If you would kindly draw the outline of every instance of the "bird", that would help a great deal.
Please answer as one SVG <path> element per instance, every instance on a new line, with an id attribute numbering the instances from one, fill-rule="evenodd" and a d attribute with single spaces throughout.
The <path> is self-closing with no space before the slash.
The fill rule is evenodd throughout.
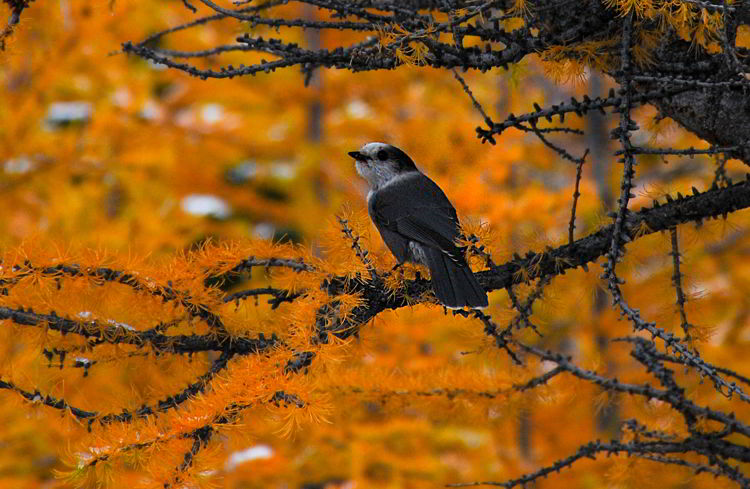
<path id="1" fill-rule="evenodd" d="M 367 197 L 368 212 L 383 240 L 400 264 L 407 262 L 425 265 L 429 269 L 434 293 L 440 303 L 451 309 L 474 308 L 484 308 L 488 306 L 487 294 L 474 276 L 465 258 L 465 248 L 459 247 L 456 242 L 460 234 L 460 228 L 456 210 L 439 186 L 418 169 L 412 159 L 402 150 L 392 145 L 380 142 L 369 142 L 359 149 L 348 153 L 354 159 L 357 173 L 367 181 L 370 187 Z"/>

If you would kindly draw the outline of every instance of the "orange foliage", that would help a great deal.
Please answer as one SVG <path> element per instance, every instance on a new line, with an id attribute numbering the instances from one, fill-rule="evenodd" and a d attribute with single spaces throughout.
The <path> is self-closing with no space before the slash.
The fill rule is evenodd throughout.
<path id="1" fill-rule="evenodd" d="M 33 325 L 0 320 L 0 380 L 18 388 L 0 390 L 0 483 L 5 487 L 296 487 L 437 487 L 450 483 L 510 479 L 564 457 L 589 440 L 617 435 L 599 421 L 614 404 L 620 419 L 649 419 L 649 428 L 685 434 L 680 416 L 654 400 L 609 396 L 593 384 L 562 375 L 535 389 L 516 388 L 555 367 L 530 357 L 520 368 L 484 334 L 480 320 L 450 315 L 427 294 L 406 299 L 413 305 L 378 314 L 351 337 L 320 336 L 320 310 L 329 310 L 329 322 L 351 319 L 365 300 L 362 294 L 343 294 L 333 299 L 323 290 L 332 276 L 355 280 L 370 273 L 336 218 L 344 219 L 379 274 L 397 264 L 366 216 L 365 189 L 345 153 L 368 141 L 385 140 L 404 149 L 445 191 L 456 206 L 467 235 L 474 235 L 495 262 L 565 243 L 576 169 L 528 134 L 507 131 L 495 146 L 481 145 L 472 136 L 481 119 L 449 72 L 413 67 L 375 73 L 323 72 L 317 87 L 305 88 L 296 69 L 244 79 L 203 81 L 117 53 L 121 43 L 192 18 L 181 2 L 64 2 L 35 2 L 25 13 L 0 56 L 0 290 L 0 308 L 32 310 L 48 319 Z M 737 214 L 726 222 L 680 227 L 690 332 L 704 358 L 743 372 L 749 339 L 747 215 Z M 525 342 L 571 354 L 579 365 L 635 383 L 654 382 L 631 358 L 626 344 L 601 341 L 631 334 L 631 325 L 601 305 L 601 283 L 594 265 L 555 277 L 531 309 L 540 337 L 527 329 L 516 333 Z M 553 102 L 585 92 L 581 83 L 550 87 L 522 79 L 582 80 L 585 68 L 610 69 L 617 40 L 551 48 L 537 60 L 491 78 L 465 74 L 477 98 L 506 112 L 529 112 L 532 101 Z M 644 222 L 619 269 L 629 299 L 668 331 L 682 334 L 675 301 L 668 234 L 652 234 Z M 579 464 L 536 487 L 730 487 L 726 481 L 678 467 L 665 471 L 647 460 L 615 456 Z M 608 0 L 613 7 L 675 28 L 701 46 L 712 47 L 722 20 L 713 13 L 692 14 L 681 1 Z M 638 170 L 644 176 L 631 207 L 639 209 L 669 191 L 711 186 L 713 160 L 699 157 L 703 171 L 680 174 L 652 196 L 666 170 L 660 157 L 642 156 Z M 258 354 L 236 355 L 174 409 L 175 397 L 221 361 L 217 351 L 174 351 L 198 337 L 238 343 L 259 338 L 276 342 Z M 619 188 L 617 171 L 596 183 L 592 165 L 611 165 L 613 160 L 586 162 L 580 192 L 576 238 L 607 224 L 597 185 Z M 415 35 L 395 25 L 384 27 L 379 40 L 384 49 L 399 49 L 403 64 L 424 65 L 426 32 Z M 747 416 L 747 406 L 721 396 L 692 371 L 675 372 L 694 401 Z M 223 21 L 180 34 L 195 50 L 236 35 L 236 24 Z M 645 134 L 666 144 L 697 145 L 694 135 L 647 125 L 655 114 L 644 108 L 634 114 Z M 487 312 L 502 327 L 517 319 L 506 291 L 494 291 Z M 422 266 L 406 265 L 382 282 L 392 295 L 403 293 L 404 281 L 429 274 Z M 647 65 L 656 35 L 646 30 L 637 32 L 637 63 Z M 300 299 L 269 304 L 269 295 L 232 297 L 235 292 L 268 287 Z M 323 137 L 317 140 L 308 132 L 313 103 L 323 104 Z M 336 31 L 324 33 L 321 43 L 336 46 L 347 34 Z M 513 289 L 522 300 L 534 291 L 533 282 Z M 521 17 L 535 2 L 516 0 L 514 7 Z M 470 255 L 473 270 L 486 269 L 486 258 Z M 76 325 L 61 332 L 52 314 Z M 539 271 L 532 266 L 516 273 L 524 281 Z M 294 370 L 302 352 L 316 361 Z M 160 406 L 151 415 L 134 416 L 142 406 Z M 108 413 L 135 419 L 98 422 Z M 71 407 L 97 413 L 89 419 L 76 415 Z M 285 30 L 281 35 L 294 41 L 301 33 Z M 729 173 L 739 172 L 739 162 L 728 162 Z M 48 395 L 69 404 L 55 408 Z M 255 26 L 259 36 L 276 32 Z M 113 279 L 108 270 L 129 277 Z"/>

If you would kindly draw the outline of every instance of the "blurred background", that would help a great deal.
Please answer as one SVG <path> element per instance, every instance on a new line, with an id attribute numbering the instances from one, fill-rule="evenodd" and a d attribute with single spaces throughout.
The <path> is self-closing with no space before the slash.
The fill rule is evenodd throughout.
<path id="1" fill-rule="evenodd" d="M 343 70 L 318 71 L 307 89 L 298 68 L 289 68 L 264 76 L 204 81 L 118 52 L 121 42 L 140 40 L 157 31 L 192 19 L 192 14 L 179 2 L 147 2 L 140 5 L 63 2 L 28 9 L 2 57 L 1 154 L 3 160 L 4 244 L 11 245 L 38 233 L 70 242 L 116 250 L 135 248 L 153 254 L 169 254 L 209 238 L 234 239 L 249 237 L 315 243 L 323 226 L 343 204 L 363 208 L 365 189 L 346 153 L 370 141 L 386 141 L 404 149 L 456 201 L 461 215 L 495 224 L 497 232 L 516 213 L 538 220 L 538 231 L 547 232 L 564 212 L 575 168 L 561 166 L 550 151 L 539 150 L 532 138 L 509 131 L 497 146 L 480 145 L 473 129 L 482 121 L 450 72 L 414 67 L 385 72 L 353 74 Z M 482 76 L 466 75 L 479 99 L 496 117 L 530 109 L 530 102 L 558 102 L 575 90 L 574 84 L 556 85 L 533 63 L 523 62 L 508 72 L 501 70 Z M 221 21 L 166 37 L 169 48 L 201 50 L 243 34 L 238 22 Z M 348 33 L 280 31 L 254 27 L 253 34 L 295 40 L 304 45 L 330 47 L 357 39 Z M 226 57 L 209 59 L 208 66 L 253 61 L 262 56 L 254 53 L 229 53 Z M 290 17 L 324 15 L 316 10 L 291 5 L 285 8 Z M 596 199 L 587 199 L 581 205 L 595 208 Z M 552 212 L 526 213 L 541 206 Z M 574 141 L 572 151 L 583 147 L 584 141 Z"/>
<path id="2" fill-rule="evenodd" d="M 0 245 L 5 251 L 30 242 L 59 251 L 88 249 L 160 263 L 204 243 L 256 240 L 297 243 L 324 259 L 339 234 L 334 215 L 347 208 L 361 216 L 373 254 L 387 261 L 389 254 L 365 216 L 367 188 L 346 153 L 370 141 L 384 141 L 402 148 L 445 190 L 468 229 L 481 230 L 495 261 L 566 242 L 576 168 L 529 135 L 508 129 L 494 146 L 479 143 L 474 130 L 483 120 L 450 72 L 408 65 L 393 71 L 354 74 L 344 70 L 317 71 L 307 88 L 297 67 L 252 77 L 205 81 L 119 52 L 121 42 L 139 40 L 195 17 L 180 1 L 103 2 L 61 0 L 32 3 L 0 56 Z M 618 436 L 619 422 L 630 412 L 646 413 L 668 425 L 673 416 L 660 406 L 622 406 L 587 384 L 574 392 L 553 387 L 508 398 L 405 398 L 392 384 L 407 390 L 466 384 L 468 378 L 497 380 L 495 386 L 510 385 L 521 373 L 504 355 L 484 348 L 481 324 L 446 316 L 434 306 L 424 305 L 381 314 L 365 331 L 342 366 L 325 374 L 340 381 L 340 392 L 332 394 L 330 424 L 313 424 L 294 436 L 281 436 L 273 423 L 248 424 L 245 437 L 229 438 L 214 456 L 220 473 L 206 473 L 206 484 L 230 487 L 438 487 L 445 483 L 511 477 L 563 456 L 590 439 Z M 700 232 L 687 225 L 679 232 L 694 254 L 686 250 L 688 315 L 707 327 L 705 356 L 741 363 L 748 306 L 740 287 L 742 268 L 723 269 L 714 247 L 728 243 L 739 256 L 746 251 L 744 226 L 730 218 L 730 223 L 707 223 Z M 580 270 L 554 280 L 535 312 L 544 337 L 540 344 L 578 355 L 587 367 L 628 375 L 627 349 L 612 351 L 606 339 L 628 333 L 629 325 L 618 322 L 598 284 L 598 267 L 587 274 Z M 6 487 L 66 487 L 53 476 L 72 452 L 69 423 L 47 422 L 44 408 L 29 408 L 10 393 L 0 393 L 0 482 Z M 474 93 L 495 120 L 587 93 L 592 97 L 608 92 L 609 82 L 597 74 L 556 80 L 552 69 L 532 57 L 506 70 L 463 74 Z M 608 136 L 615 120 L 594 114 L 567 122 L 587 134 L 555 139 L 576 157 L 590 149 L 581 184 L 576 233 L 578 238 L 606 223 L 620 177 Z M 630 248 L 625 267 L 630 298 L 669 329 L 680 324 L 674 308 L 668 237 L 656 235 Z M 169 385 L 151 386 L 152 377 L 136 375 L 139 363 L 124 360 L 116 370 L 104 366 L 87 376 L 50 377 L 51 361 L 35 350 L 22 357 L 25 386 L 49 385 L 86 404 L 92 391 L 105 392 L 110 381 L 158 395 L 184 383 L 200 369 L 186 369 Z M 719 487 L 712 478 L 694 478 L 689 472 L 652 474 L 657 465 L 618 459 L 599 464 L 585 463 L 542 487 Z M 713 159 L 641 156 L 635 209 L 668 192 L 710 185 L 716 168 Z M 702 144 L 645 106 L 635 113 L 641 129 L 633 143 L 683 147 Z M 201 50 L 250 31 L 228 19 L 176 33 L 162 47 Z M 295 41 L 310 47 L 333 47 L 359 39 L 356 34 L 251 28 L 253 34 Z M 490 313 L 500 322 L 513 317 L 505 291 L 492 293 Z M 249 64 L 261 55 L 232 53 L 202 62 L 206 66 Z M 24 344 L 6 336 L 3 373 L 18 363 Z M 280 9 L 290 18 L 324 16 L 322 12 L 292 3 Z M 119 406 L 114 391 L 96 401 Z M 729 161 L 730 176 L 741 169 Z M 695 396 L 704 392 L 695 378 Z"/>

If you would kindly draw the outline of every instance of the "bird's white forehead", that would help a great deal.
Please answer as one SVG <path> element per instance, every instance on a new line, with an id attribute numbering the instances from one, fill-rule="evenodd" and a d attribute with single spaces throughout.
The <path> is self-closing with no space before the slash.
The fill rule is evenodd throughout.
<path id="1" fill-rule="evenodd" d="M 374 155 L 380 150 L 388 148 L 390 145 L 380 142 L 371 142 L 364 145 L 359 151 L 364 154 L 369 156 Z"/>

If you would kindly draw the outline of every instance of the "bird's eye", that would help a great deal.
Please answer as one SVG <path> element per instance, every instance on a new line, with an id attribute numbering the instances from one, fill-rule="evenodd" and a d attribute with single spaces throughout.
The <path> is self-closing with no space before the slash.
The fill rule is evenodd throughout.
<path id="1" fill-rule="evenodd" d="M 384 161 L 388 159 L 388 155 L 386 151 L 385 150 L 381 150 L 377 152 L 377 157 L 380 161 Z"/>

